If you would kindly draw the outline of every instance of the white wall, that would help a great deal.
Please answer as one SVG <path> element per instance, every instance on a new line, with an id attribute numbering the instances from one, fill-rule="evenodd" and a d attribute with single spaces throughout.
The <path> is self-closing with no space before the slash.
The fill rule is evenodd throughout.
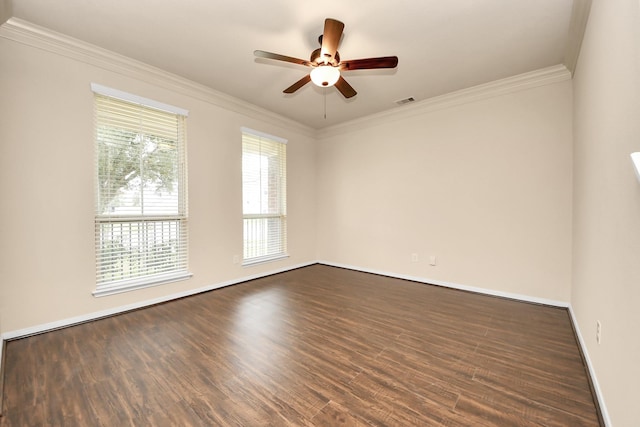
<path id="1" fill-rule="evenodd" d="M 311 132 L 298 131 L 295 126 L 282 126 L 268 116 L 241 114 L 184 93 L 164 88 L 172 85 L 154 84 L 130 76 L 126 68 L 113 71 L 0 37 L 0 190 L 2 205 L 0 212 L 0 256 L 2 332 L 14 331 L 138 303 L 271 271 L 315 261 L 315 147 Z M 90 82 L 97 83 L 187 109 L 189 201 L 189 268 L 194 275 L 190 280 L 96 299 L 91 293 L 95 289 L 94 232 L 93 220 L 94 198 L 93 98 Z M 234 255 L 242 253 L 241 169 L 241 125 L 288 139 L 288 179 L 289 259 L 247 268 L 232 263 Z M 153 74 L 147 81 L 159 80 Z"/>
<path id="2" fill-rule="evenodd" d="M 594 0 L 574 78 L 574 131 L 575 139 L 573 281 L 571 302 L 613 426 L 637 426 L 640 422 L 640 335 L 638 331 L 640 324 L 640 185 L 635 176 L 629 156 L 632 151 L 640 151 L 640 12 L 637 0 Z M 595 339 L 596 323 L 599 319 L 602 325 L 602 342 L 598 345 Z"/>
<path id="3" fill-rule="evenodd" d="M 361 129 L 321 139 L 318 146 L 318 259 L 338 264 L 507 293 L 563 302 L 569 302 L 571 275 L 571 137 L 571 80 L 397 119 L 366 123 Z M 430 255 L 436 255 L 436 267 L 428 265 Z M 411 253 L 418 253 L 419 262 L 411 262 Z"/>

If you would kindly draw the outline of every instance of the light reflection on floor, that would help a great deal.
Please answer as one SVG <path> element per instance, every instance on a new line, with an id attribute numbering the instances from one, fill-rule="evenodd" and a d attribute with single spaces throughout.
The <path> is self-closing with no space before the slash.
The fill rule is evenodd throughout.
<path id="1" fill-rule="evenodd" d="M 278 377 L 287 356 L 292 339 L 292 330 L 290 325 L 284 321 L 283 316 L 291 309 L 286 290 L 278 287 L 272 287 L 246 296 L 239 302 L 233 317 L 232 333 L 234 349 L 233 353 L 243 355 L 237 362 L 243 366 L 247 375 L 267 375 L 271 377 Z M 264 345 L 267 341 L 271 350 L 268 354 L 263 351 Z M 277 348 L 274 352 L 274 343 Z"/>

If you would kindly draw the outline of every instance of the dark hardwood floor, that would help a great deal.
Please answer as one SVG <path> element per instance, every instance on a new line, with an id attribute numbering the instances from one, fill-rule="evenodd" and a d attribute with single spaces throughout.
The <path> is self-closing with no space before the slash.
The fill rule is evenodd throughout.
<path id="1" fill-rule="evenodd" d="M 6 351 L 3 426 L 432 426 L 598 426 L 598 419 L 585 370 L 566 310 L 512 301 L 320 265 L 315 265 L 93 322 L 9 342 Z"/>

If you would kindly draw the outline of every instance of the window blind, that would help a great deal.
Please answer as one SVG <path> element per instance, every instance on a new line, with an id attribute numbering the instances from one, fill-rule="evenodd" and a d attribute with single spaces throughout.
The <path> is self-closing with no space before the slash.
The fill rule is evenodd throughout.
<path id="1" fill-rule="evenodd" d="M 97 93 L 95 99 L 96 182 L 95 224 L 96 262 L 97 285 L 94 295 L 104 295 L 188 277 L 187 266 L 187 219 L 185 143 L 186 137 L 186 119 L 184 115 Z"/>
<path id="2" fill-rule="evenodd" d="M 243 265 L 267 261 L 287 256 L 286 187 L 286 140 L 243 128 L 242 133 L 242 148 L 243 206 L 244 238 Z"/>

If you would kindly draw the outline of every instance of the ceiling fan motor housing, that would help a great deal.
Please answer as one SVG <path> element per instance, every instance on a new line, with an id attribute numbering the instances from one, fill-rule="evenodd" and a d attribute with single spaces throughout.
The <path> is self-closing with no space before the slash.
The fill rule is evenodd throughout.
<path id="1" fill-rule="evenodd" d="M 312 52 L 310 59 L 311 62 L 319 65 L 326 64 L 334 66 L 338 66 L 340 61 L 340 57 L 338 52 L 336 51 L 335 55 L 332 59 L 329 55 L 324 60 L 321 56 L 321 47 Z"/>

